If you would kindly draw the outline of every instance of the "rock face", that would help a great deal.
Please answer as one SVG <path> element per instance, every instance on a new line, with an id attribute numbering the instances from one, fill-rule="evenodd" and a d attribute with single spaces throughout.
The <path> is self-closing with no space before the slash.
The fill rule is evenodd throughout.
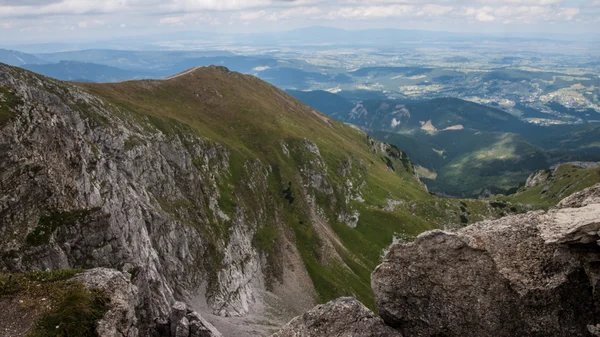
<path id="1" fill-rule="evenodd" d="M 408 336 L 585 336 L 588 332 L 588 325 L 595 325 L 599 313 L 597 297 L 594 291 L 598 278 L 597 263 L 600 259 L 600 248 L 597 243 L 600 227 L 600 184 L 565 199 L 549 212 L 533 212 L 480 223 L 452 232 L 438 230 L 422 234 L 413 243 L 393 245 L 385 260 L 372 274 L 372 285 L 379 311 L 385 322 Z"/>
<path id="2" fill-rule="evenodd" d="M 139 305 L 138 300 L 138 289 L 132 284 L 126 275 L 114 269 L 102 268 L 97 268 L 86 271 L 74 277 L 74 280 L 80 282 L 88 288 L 103 289 L 110 299 L 110 308 L 101 320 L 97 322 L 96 331 L 99 337 L 134 337 L 138 336 L 137 321 L 135 308 Z"/>
<path id="3" fill-rule="evenodd" d="M 318 306 L 293 320 L 289 323 L 280 331 L 271 337 L 317 337 L 326 336 L 349 337 L 402 337 L 399 332 L 385 325 L 381 319 L 354 298 L 341 298 L 323 305 Z"/>
<path id="4" fill-rule="evenodd" d="M 541 185 L 547 182 L 552 173 L 551 171 L 547 170 L 543 170 L 532 173 L 527 179 L 525 185 L 525 187 L 529 188 Z"/>
<path id="5" fill-rule="evenodd" d="M 156 325 L 156 330 L 155 337 L 223 337 L 212 324 L 207 321 L 199 314 L 189 309 L 185 303 L 181 302 L 176 302 L 172 307 L 169 315 L 167 319 L 158 319 L 155 321 Z"/>
<path id="6" fill-rule="evenodd" d="M 0 129 L 0 235 L 0 269 L 12 272 L 79 267 L 85 268 L 108 267 L 132 273 L 143 305 L 138 310 L 141 325 L 168 312 L 169 304 L 200 286 L 202 281 L 212 286 L 207 296 L 214 310 L 234 315 L 244 315 L 262 281 L 258 278 L 261 261 L 258 251 L 250 244 L 256 229 L 256 219 L 244 219 L 240 214 L 231 219 L 221 210 L 217 201 L 220 195 L 217 184 L 229 172 L 228 152 L 220 145 L 199 137 L 190 136 L 172 139 L 162 133 L 147 132 L 139 125 L 130 121 L 118 119 L 107 103 L 73 86 L 0 65 L 0 87 L 12 90 L 22 101 L 12 122 Z M 231 240 L 211 239 L 210 223 L 232 227 Z M 215 271 L 214 264 L 224 267 Z M 259 176 L 262 172 L 250 171 Z M 224 255 L 213 254 L 217 250 Z M 221 256 L 228 262 L 222 263 Z"/>

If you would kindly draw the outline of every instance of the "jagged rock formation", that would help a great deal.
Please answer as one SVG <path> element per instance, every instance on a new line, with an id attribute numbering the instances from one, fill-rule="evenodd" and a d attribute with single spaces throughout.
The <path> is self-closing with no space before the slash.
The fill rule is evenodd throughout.
<path id="1" fill-rule="evenodd" d="M 353 298 L 341 298 L 316 307 L 293 320 L 271 337 L 316 337 L 327 336 L 350 337 L 402 337 L 399 332 L 385 325 L 381 319 L 357 300 Z"/>
<path id="2" fill-rule="evenodd" d="M 531 174 L 527 179 L 525 185 L 526 188 L 530 188 L 544 184 L 547 182 L 552 173 L 548 170 L 541 170 Z"/>
<path id="3" fill-rule="evenodd" d="M 85 271 L 72 279 L 80 282 L 89 289 L 102 289 L 110 299 L 109 309 L 101 320 L 96 323 L 96 331 L 98 336 L 103 337 L 134 337 L 139 335 L 138 327 L 135 308 L 139 305 L 138 300 L 138 290 L 130 281 L 126 275 L 116 270 L 105 268 L 96 268 Z"/>
<path id="4" fill-rule="evenodd" d="M 544 170 L 536 172 L 530 175 L 525 185 L 508 198 L 513 202 L 530 204 L 537 207 L 547 208 L 556 205 L 566 197 L 600 182 L 600 166 L 589 163 L 584 164 L 572 163 L 565 163 L 552 168 L 551 170 Z"/>
<path id="5" fill-rule="evenodd" d="M 156 330 L 155 337 L 222 337 L 221 333 L 210 323 L 203 318 L 200 314 L 188 308 L 186 304 L 182 302 L 176 302 L 172 307 L 168 318 L 164 319 L 156 319 Z"/>
<path id="6" fill-rule="evenodd" d="M 438 230 L 422 234 L 413 243 L 393 245 L 385 260 L 372 274 L 372 284 L 380 314 L 387 324 L 409 336 L 583 336 L 588 334 L 588 325 L 596 325 L 598 314 L 598 294 L 594 290 L 598 281 L 597 263 L 600 259 L 600 248 L 598 244 L 600 225 L 600 184 L 564 199 L 556 208 L 546 213 L 540 211 L 483 222 L 452 232 Z"/>
<path id="7" fill-rule="evenodd" d="M 43 269 L 112 267 L 135 274 L 134 282 L 138 287 L 143 306 L 138 312 L 146 321 L 166 313 L 166 304 L 185 295 L 185 289 L 193 290 L 196 283 L 214 273 L 206 263 L 210 246 L 207 232 L 203 233 L 183 223 L 197 218 L 222 224 L 226 219 L 217 206 L 217 179 L 228 170 L 228 152 L 221 146 L 198 137 L 173 140 L 160 133 L 143 133 L 139 126 L 118 121 L 103 101 L 79 89 L 2 66 L 0 73 L 0 86 L 9 87 L 22 98 L 18 118 L 0 131 L 0 173 L 2 177 L 0 208 L 1 235 L 0 250 L 4 253 L 0 266 L 10 272 Z M 250 284 L 257 281 L 256 276 L 261 262 L 257 251 L 249 244 L 253 235 L 250 223 L 236 218 L 230 241 L 223 243 L 225 258 L 242 255 L 244 260 L 229 261 L 216 277 L 211 299 L 215 309 L 242 314 L 253 295 Z M 172 216 L 166 211 L 177 208 L 177 201 L 196 204 L 195 212 L 178 211 L 179 217 Z M 94 127 L 94 120 L 119 126 L 115 129 Z M 140 145 L 129 148 L 123 145 L 130 139 L 137 139 Z M 87 119 L 82 111 L 90 110 Z"/>

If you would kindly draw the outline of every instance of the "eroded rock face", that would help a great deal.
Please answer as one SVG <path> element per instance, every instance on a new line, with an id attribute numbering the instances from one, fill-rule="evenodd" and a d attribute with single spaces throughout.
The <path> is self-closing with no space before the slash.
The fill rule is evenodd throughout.
<path id="1" fill-rule="evenodd" d="M 372 284 L 379 311 L 386 323 L 408 336 L 585 336 L 588 332 L 588 325 L 595 325 L 598 312 L 594 290 L 597 280 L 596 263 L 600 258 L 600 248 L 596 243 L 600 226 L 600 205 L 594 203 L 600 194 L 598 185 L 564 200 L 558 207 L 547 212 L 533 212 L 480 223 L 452 232 L 438 230 L 422 234 L 413 243 L 393 245 L 385 260 L 372 274 Z"/>
<path id="2" fill-rule="evenodd" d="M 547 182 L 550 177 L 552 174 L 552 172 L 548 170 L 542 170 L 532 173 L 527 179 L 525 185 L 525 187 L 529 188 L 541 185 Z"/>
<path id="3" fill-rule="evenodd" d="M 281 330 L 271 337 L 319 337 L 326 336 L 349 337 L 401 337 L 400 333 L 385 325 L 381 319 L 356 299 L 347 297 L 349 298 L 341 298 L 316 307 L 300 316 L 296 317 Z"/>
<path id="4" fill-rule="evenodd" d="M 158 319 L 155 321 L 156 327 L 155 337 L 222 337 L 221 333 L 210 323 L 203 318 L 200 314 L 189 309 L 184 302 L 175 302 L 168 317 L 164 319 Z"/>
<path id="5" fill-rule="evenodd" d="M 138 290 L 136 286 L 132 285 L 127 275 L 113 269 L 103 268 L 95 268 L 84 272 L 74 277 L 74 280 L 78 281 L 88 288 L 93 289 L 103 289 L 110 299 L 109 309 L 101 320 L 97 322 L 96 329 L 98 336 L 103 337 L 136 337 L 140 334 L 137 327 L 136 308 L 138 305 Z"/>

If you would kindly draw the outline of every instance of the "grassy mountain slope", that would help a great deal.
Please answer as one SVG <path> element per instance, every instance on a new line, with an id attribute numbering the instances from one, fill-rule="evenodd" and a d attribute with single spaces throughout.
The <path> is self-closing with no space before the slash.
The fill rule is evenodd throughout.
<path id="1" fill-rule="evenodd" d="M 500 199 L 516 203 L 532 205 L 533 207 L 546 209 L 555 205 L 567 196 L 592 186 L 600 182 L 600 167 L 584 168 L 571 164 L 562 164 L 552 170 L 544 170 L 532 174 L 532 178 L 536 177 L 538 181 L 528 186 L 523 187 L 516 193 Z"/>
<path id="2" fill-rule="evenodd" d="M 203 267 L 208 269 L 207 282 L 215 282 L 227 263 L 244 265 L 245 256 L 234 262 L 223 258 L 233 232 L 240 227 L 236 222 L 247 222 L 253 248 L 260 253 L 268 267 L 262 270 L 271 288 L 282 282 L 290 245 L 296 249 L 320 301 L 353 294 L 372 308 L 373 302 L 369 275 L 394 237 L 409 238 L 429 229 L 476 221 L 506 214 L 506 210 L 478 200 L 440 199 L 428 193 L 415 176 L 414 168 L 407 155 L 396 147 L 378 142 L 357 129 L 323 115 L 256 77 L 231 72 L 222 67 L 195 68 L 165 80 L 149 80 L 99 84 L 93 83 L 64 83 L 16 68 L 0 65 L 0 79 L 7 83 L 0 91 L 2 123 L 0 130 L 8 133 L 28 124 L 29 110 L 24 108 L 24 102 L 36 107 L 36 118 L 76 120 L 84 136 L 76 141 L 86 150 L 65 165 L 84 165 L 72 173 L 92 171 L 89 183 L 97 187 L 105 198 L 113 198 L 112 190 L 127 194 L 128 186 L 104 186 L 114 183 L 106 177 L 93 175 L 107 167 L 98 159 L 120 163 L 145 162 L 149 149 L 154 149 L 165 141 L 189 158 L 178 162 L 179 158 L 156 157 L 164 166 L 144 166 L 140 174 L 169 179 L 170 160 L 187 176 L 169 180 L 174 186 L 144 179 L 144 185 L 137 185 L 133 176 L 130 187 L 148 196 L 148 204 L 142 206 L 158 214 L 167 214 L 168 224 L 173 230 L 183 226 L 199 233 L 208 255 L 202 255 Z M 36 206 L 52 213 L 32 216 L 30 228 L 15 228 L 16 235 L 32 242 L 21 244 L 27 249 L 33 244 L 46 244 L 63 226 L 86 225 L 87 213 L 115 211 L 110 209 L 78 211 L 66 206 L 45 205 L 43 200 L 36 200 Z M 209 151 L 198 156 L 198 142 L 205 144 L 219 144 Z M 39 102 L 24 94 L 28 90 L 43 94 L 47 99 Z M 73 137 L 72 127 L 61 127 L 59 137 Z M 60 205 L 69 205 L 73 201 L 57 192 Z M 62 225 L 64 213 L 77 220 Z M 53 128 L 45 119 L 35 128 Z M 205 181 L 188 181 L 194 177 L 207 177 Z M 8 247 L 7 242 L 0 241 L 0 247 Z M 145 225 L 153 227 L 152 220 L 148 219 Z M 55 159 L 62 164 L 64 158 L 60 156 Z M 160 257 L 169 260 L 169 254 Z"/>
<path id="3" fill-rule="evenodd" d="M 414 177 L 412 165 L 403 153 L 392 146 L 381 152 L 381 146 L 356 129 L 328 118 L 287 95 L 278 89 L 254 77 L 230 72 L 224 68 L 213 67 L 195 70 L 165 81 L 141 81 L 110 84 L 80 84 L 84 88 L 114 104 L 120 113 L 126 113 L 144 123 L 149 123 L 163 132 L 176 135 L 182 132 L 193 132 L 225 145 L 231 150 L 232 174 L 228 190 L 242 192 L 245 179 L 241 166 L 251 160 L 259 160 L 273 168 L 269 189 L 273 196 L 279 196 L 290 187 L 293 193 L 302 194 L 298 189 L 303 184 L 298 169 L 316 157 L 308 156 L 300 150 L 307 139 L 315 143 L 326 167 L 326 172 L 334 187 L 333 196 L 317 189 L 308 192 L 316 201 L 331 229 L 339 239 L 330 237 L 342 262 L 322 256 L 319 230 L 318 226 L 307 212 L 310 203 L 297 195 L 293 203 L 283 207 L 283 216 L 293 231 L 297 245 L 320 298 L 326 300 L 342 295 L 355 294 L 366 303 L 372 304 L 369 281 L 370 272 L 379 262 L 381 251 L 387 247 L 395 234 L 410 237 L 444 223 L 464 221 L 464 214 L 458 201 L 451 201 L 438 205 L 434 198 L 423 189 Z M 482 217 L 497 215 L 497 211 L 484 203 L 474 202 L 469 213 L 473 221 Z M 265 226 L 257 240 L 270 249 L 274 238 L 289 229 L 273 228 Z M 340 214 L 350 214 L 355 211 L 359 214 L 357 228 L 350 228 L 340 220 Z M 359 196 L 343 204 L 343 186 L 359 187 Z M 221 196 L 223 205 L 236 205 L 239 201 L 230 193 Z M 251 195 L 243 195 L 236 198 L 251 198 Z M 287 149 L 289 156 L 282 149 L 282 143 Z"/>
<path id="4" fill-rule="evenodd" d="M 274 217 L 283 218 L 289 227 L 280 228 L 274 223 L 267 223 L 259 230 L 255 242 L 270 255 L 278 255 L 282 247 L 277 246 L 277 238 L 291 231 L 302 258 L 320 298 L 326 300 L 342 295 L 355 294 L 366 303 L 372 303 L 369 281 L 370 272 L 378 262 L 381 251 L 390 243 L 394 233 L 413 236 L 424 230 L 432 228 L 436 225 L 420 217 L 413 217 L 409 209 L 401 208 L 390 212 L 383 210 L 389 199 L 405 202 L 409 200 L 426 202 L 432 198 L 413 176 L 412 166 L 400 152 L 392 148 L 383 151 L 362 132 L 329 118 L 302 104 L 278 89 L 254 77 L 231 72 L 224 68 L 211 67 L 193 70 L 164 81 L 140 81 L 109 84 L 78 84 L 87 90 L 107 100 L 114 108 L 115 113 L 133 119 L 150 130 L 154 128 L 180 139 L 190 132 L 226 146 L 230 153 L 231 176 L 223 188 L 220 203 L 224 209 L 234 213 L 236 205 L 253 200 L 252 190 L 245 187 L 248 178 L 244 173 L 244 167 L 256 159 L 271 168 L 272 173 L 269 177 L 269 193 L 275 201 Z M 307 184 L 298 168 L 311 169 L 311 164 L 323 160 L 324 170 L 317 175 L 331 180 L 332 190 L 315 188 Z M 353 214 L 354 210 L 360 214 L 356 229 L 351 228 L 340 221 L 340 214 Z M 323 253 L 324 240 L 331 241 L 338 259 Z M 315 202 L 326 223 L 321 223 L 311 213 L 311 199 Z M 344 202 L 346 188 L 357 188 L 360 196 Z M 306 153 L 307 141 L 314 142 L 317 148 L 313 153 Z"/>
<path id="5" fill-rule="evenodd" d="M 429 122 L 431 130 L 435 129 L 439 130 L 459 126 L 466 129 L 473 129 L 481 131 L 498 132 L 514 132 L 528 129 L 529 125 L 510 114 L 501 110 L 454 98 L 439 98 L 425 101 L 383 100 L 367 100 L 361 103 L 360 109 L 347 110 L 345 114 L 339 114 L 340 119 L 366 128 L 394 132 L 407 132 L 424 127 L 425 123 Z"/>
<path id="6" fill-rule="evenodd" d="M 462 196 L 476 196 L 486 191 L 493 194 L 504 193 L 517 185 L 528 177 L 531 172 L 550 166 L 549 162 L 554 159 L 544 151 L 529 143 L 519 135 L 508 133 L 483 132 L 471 130 L 449 130 L 432 133 L 420 131 L 410 135 L 391 133 L 380 131 L 371 131 L 372 136 L 383 141 L 389 142 L 405 149 L 412 160 L 437 175 L 425 180 L 428 186 L 433 192 L 446 193 Z"/>
<path id="7" fill-rule="evenodd" d="M 529 124 L 508 113 L 501 110 L 453 98 L 443 98 L 423 101 L 383 100 L 366 100 L 349 109 L 349 101 L 336 94 L 316 92 L 290 92 L 309 105 L 320 107 L 334 118 L 360 126 L 369 132 L 374 138 L 391 143 L 405 150 L 413 162 L 419 166 L 419 171 L 432 191 L 466 197 L 477 196 L 483 193 L 506 193 L 523 181 L 533 172 L 550 166 L 556 163 L 573 160 L 597 160 L 599 153 L 596 145 L 600 143 L 600 136 L 595 125 L 543 127 Z"/>
<path id="8" fill-rule="evenodd" d="M 542 129 L 535 130 L 524 135 L 528 140 L 542 148 L 549 150 L 580 154 L 585 157 L 581 160 L 596 160 L 600 154 L 600 125 L 596 124 L 584 124 L 582 125 L 562 125 L 552 126 Z"/>

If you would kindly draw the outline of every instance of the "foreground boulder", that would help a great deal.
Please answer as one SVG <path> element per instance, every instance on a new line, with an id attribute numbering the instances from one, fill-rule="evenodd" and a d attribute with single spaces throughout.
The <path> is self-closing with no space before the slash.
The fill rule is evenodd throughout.
<path id="1" fill-rule="evenodd" d="M 408 336 L 589 336 L 588 327 L 595 325 L 598 311 L 594 289 L 597 282 L 597 263 L 600 259 L 600 248 L 597 243 L 600 226 L 600 184 L 567 198 L 549 212 L 533 212 L 480 223 L 452 232 L 438 230 L 422 234 L 413 243 L 393 245 L 383 262 L 372 275 L 372 285 L 380 314 L 386 323 Z"/>
<path id="2" fill-rule="evenodd" d="M 138 305 L 138 288 L 132 284 L 127 276 L 121 272 L 113 269 L 105 268 L 94 268 L 86 271 L 74 277 L 74 280 L 80 282 L 86 287 L 90 289 L 102 289 L 110 299 L 109 309 L 104 315 L 102 319 L 96 323 L 96 334 L 100 337 L 137 337 L 139 333 L 137 326 L 137 319 L 135 313 L 136 306 Z"/>
<path id="3" fill-rule="evenodd" d="M 155 321 L 156 325 L 156 330 L 155 337 L 222 337 L 221 333 L 209 322 L 207 321 L 198 313 L 189 309 L 185 303 L 181 302 L 176 302 L 172 307 L 168 318 L 164 319 L 158 319 Z"/>
<path id="4" fill-rule="evenodd" d="M 316 307 L 300 316 L 295 318 L 280 331 L 271 337 L 318 337 L 325 336 L 348 337 L 401 337 L 400 333 L 385 325 L 381 319 L 368 309 L 356 299 L 347 297 L 338 299 L 334 301 Z"/>

